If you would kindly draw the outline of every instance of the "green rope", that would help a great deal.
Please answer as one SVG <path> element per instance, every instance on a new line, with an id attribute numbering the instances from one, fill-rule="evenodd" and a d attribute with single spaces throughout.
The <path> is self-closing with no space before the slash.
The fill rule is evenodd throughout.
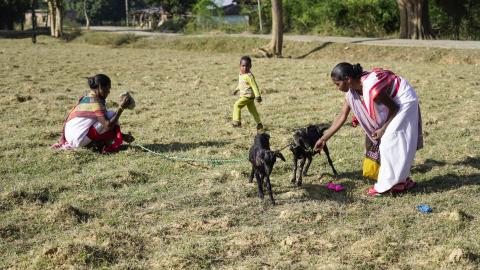
<path id="1" fill-rule="evenodd" d="M 132 145 L 140 148 L 146 151 L 159 156 L 163 158 L 171 161 L 192 162 L 202 163 L 206 163 L 214 165 L 221 165 L 231 163 L 239 163 L 247 160 L 246 158 L 240 159 L 221 159 L 199 158 L 192 158 L 169 155 L 168 155 L 151 150 L 142 145 L 137 143 L 133 143 Z"/>

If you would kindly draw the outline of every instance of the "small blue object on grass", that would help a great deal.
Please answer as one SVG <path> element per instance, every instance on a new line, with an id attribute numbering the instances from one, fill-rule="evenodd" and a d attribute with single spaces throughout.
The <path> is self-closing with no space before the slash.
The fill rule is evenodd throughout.
<path id="1" fill-rule="evenodd" d="M 430 206 L 423 204 L 417 206 L 416 207 L 420 212 L 425 213 L 430 213 L 432 212 L 432 208 Z"/>

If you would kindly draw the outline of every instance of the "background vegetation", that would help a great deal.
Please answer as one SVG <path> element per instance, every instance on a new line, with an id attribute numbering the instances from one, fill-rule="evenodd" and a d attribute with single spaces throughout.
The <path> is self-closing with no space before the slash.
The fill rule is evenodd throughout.
<path id="1" fill-rule="evenodd" d="M 84 149 L 76 151 L 54 151 L 48 147 L 58 140 L 65 115 L 87 87 L 85 76 L 106 72 L 113 80 L 108 106 L 115 109 L 121 92 L 130 90 L 137 102 L 136 110 L 124 112 L 121 121 L 123 131 L 131 131 L 139 143 L 160 153 L 193 158 L 245 158 L 255 132 L 255 123 L 245 111 L 242 129 L 232 129 L 229 123 L 235 98 L 229 94 L 236 85 L 239 58 L 262 44 L 265 40 L 226 38 L 150 38 L 92 33 L 68 42 L 41 36 L 35 46 L 28 39 L 0 40 L 0 123 L 0 269 L 102 268 L 131 269 L 281 268 L 286 269 L 478 269 L 480 250 L 480 189 L 479 84 L 476 78 L 480 61 L 478 50 L 458 50 L 330 44 L 285 41 L 284 58 L 269 59 L 253 58 L 253 70 L 265 99 L 258 109 L 270 134 L 272 147 L 277 150 L 290 142 L 293 130 L 311 123 L 330 123 L 339 111 L 343 98 L 329 79 L 330 69 L 339 61 L 359 62 L 367 69 L 378 66 L 393 70 L 410 81 L 421 99 L 426 147 L 418 152 L 411 176 L 420 184 L 412 191 L 403 195 L 372 198 L 364 196 L 371 183 L 361 178 L 363 131 L 346 125 L 329 143 L 332 159 L 341 176 L 337 181 L 347 187 L 346 192 L 332 193 L 324 185 L 333 178 L 324 156 L 316 157 L 301 189 L 291 185 L 291 154 L 285 149 L 287 163 L 280 162 L 275 165 L 272 183 L 278 205 L 258 201 L 256 186 L 246 181 L 250 167 L 247 162 L 218 166 L 168 161 L 132 146 L 114 155 L 101 155 Z M 424 215 L 414 208 L 421 203 L 431 205 L 433 213 Z"/>
<path id="2" fill-rule="evenodd" d="M 344 1 L 330 0 L 283 0 L 285 32 L 308 34 L 379 37 L 395 37 L 399 29 L 399 11 L 395 0 L 348 0 Z M 222 24 L 220 20 L 213 20 L 213 16 L 221 16 L 220 9 L 213 8 L 212 0 L 187 0 L 183 1 L 163 0 L 129 0 L 130 12 L 135 10 L 152 6 L 161 6 L 173 15 L 169 23 L 162 26 L 158 31 L 181 31 L 192 32 L 217 30 L 229 32 L 237 32 L 248 31 L 256 33 L 260 32 L 256 1 L 239 0 L 242 7 L 242 14 L 250 16 L 250 26 Z M 480 1 L 474 0 L 461 0 L 457 1 L 441 0 L 429 0 L 429 12 L 433 28 L 438 38 L 447 39 L 463 39 L 478 40 L 480 36 Z M 116 0 L 86 0 L 87 12 L 93 25 L 125 25 L 125 2 Z M 13 29 L 14 23 L 21 23 L 24 14 L 30 7 L 30 1 L 24 0 L 0 0 L 0 29 Z M 77 15 L 77 23 L 84 24 L 83 0 L 64 1 L 66 10 L 75 10 Z M 263 33 L 269 33 L 271 25 L 270 1 L 262 0 L 262 11 Z M 39 1 L 40 7 L 45 7 L 45 1 Z"/>

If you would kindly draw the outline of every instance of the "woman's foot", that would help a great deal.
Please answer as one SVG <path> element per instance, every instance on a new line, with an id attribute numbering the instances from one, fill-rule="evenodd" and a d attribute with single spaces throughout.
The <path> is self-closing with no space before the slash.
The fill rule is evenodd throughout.
<path id="1" fill-rule="evenodd" d="M 239 121 L 233 121 L 232 123 L 232 127 L 236 128 L 241 127 L 241 122 Z"/>
<path id="2" fill-rule="evenodd" d="M 382 193 L 377 192 L 373 186 L 369 188 L 367 192 L 368 195 L 374 197 L 378 197 L 382 196 Z"/>
<path id="3" fill-rule="evenodd" d="M 399 193 L 404 192 L 413 188 L 417 185 L 416 184 L 414 181 L 412 181 L 410 177 L 408 177 L 405 182 L 404 182 L 397 184 L 390 189 L 391 192 L 395 193 Z"/>
<path id="4" fill-rule="evenodd" d="M 256 130 L 263 130 L 264 128 L 263 124 L 262 123 L 258 123 L 256 128 L 258 129 Z"/>
<path id="5" fill-rule="evenodd" d="M 131 134 L 130 131 L 128 134 L 122 133 L 122 138 L 125 142 L 130 144 L 131 143 L 136 140 L 135 139 Z"/>

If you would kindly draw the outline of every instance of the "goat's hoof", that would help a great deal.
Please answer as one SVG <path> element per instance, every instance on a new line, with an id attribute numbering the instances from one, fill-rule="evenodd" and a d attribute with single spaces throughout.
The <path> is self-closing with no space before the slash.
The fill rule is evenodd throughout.
<path id="1" fill-rule="evenodd" d="M 296 179 L 294 177 L 292 180 L 291 178 L 291 183 L 295 183 L 296 181 Z"/>
<path id="2" fill-rule="evenodd" d="M 303 176 L 307 176 L 308 175 L 306 171 L 305 173 L 304 171 Z"/>
<path id="3" fill-rule="evenodd" d="M 276 203 L 273 199 L 273 201 L 271 201 L 272 205 L 276 205 Z"/>
<path id="4" fill-rule="evenodd" d="M 297 186 L 299 187 L 302 186 L 302 182 L 297 182 Z"/>

